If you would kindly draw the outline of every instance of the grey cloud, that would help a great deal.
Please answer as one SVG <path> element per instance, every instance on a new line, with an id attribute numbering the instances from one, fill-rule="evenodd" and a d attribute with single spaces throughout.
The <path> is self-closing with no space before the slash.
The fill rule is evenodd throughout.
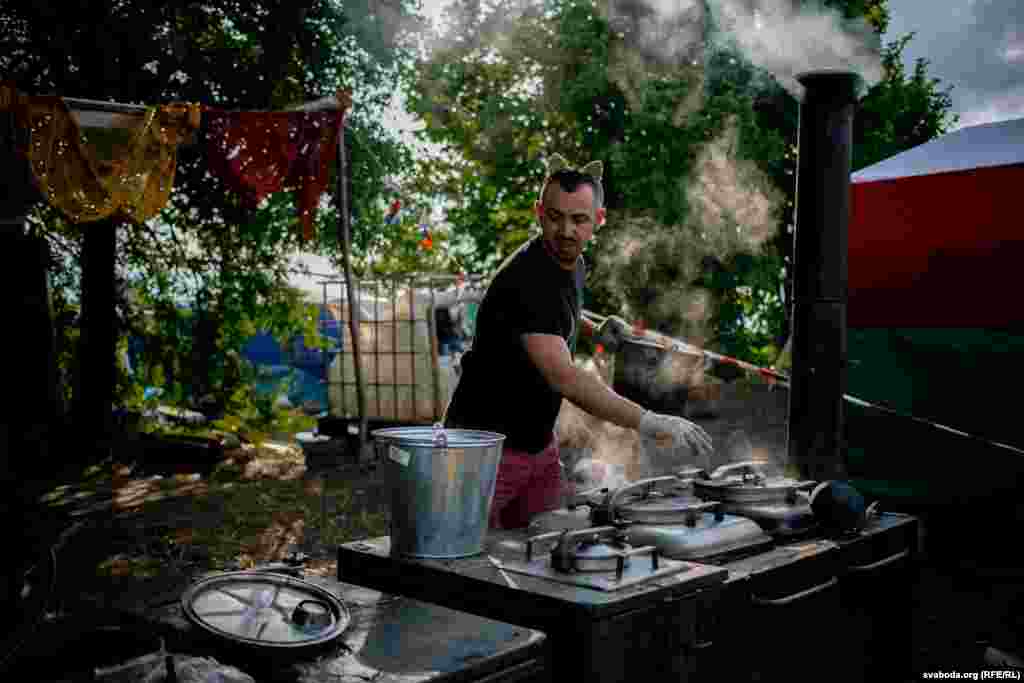
<path id="1" fill-rule="evenodd" d="M 941 80 L 941 87 L 951 85 L 954 110 L 961 115 L 961 126 L 1024 115 L 1024 5 L 1017 0 L 980 0 L 952 3 L 940 10 L 935 0 L 890 0 L 891 23 L 885 38 L 889 41 L 909 32 L 917 32 L 904 51 L 904 62 L 909 72 L 918 58 L 929 60 L 928 74 Z"/>

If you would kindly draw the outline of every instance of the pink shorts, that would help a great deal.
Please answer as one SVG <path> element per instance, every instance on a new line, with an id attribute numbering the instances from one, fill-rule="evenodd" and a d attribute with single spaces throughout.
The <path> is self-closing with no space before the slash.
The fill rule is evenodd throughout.
<path id="1" fill-rule="evenodd" d="M 560 506 L 565 483 L 559 458 L 558 442 L 554 435 L 545 450 L 535 454 L 513 449 L 503 449 L 490 513 L 489 526 L 495 529 L 513 529 L 526 527 L 533 516 L 541 512 L 556 509 Z"/>

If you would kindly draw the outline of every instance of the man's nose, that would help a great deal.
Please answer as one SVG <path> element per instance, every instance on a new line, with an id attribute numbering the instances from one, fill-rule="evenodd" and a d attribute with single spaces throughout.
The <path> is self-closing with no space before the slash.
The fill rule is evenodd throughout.
<path id="1" fill-rule="evenodd" d="M 570 219 L 567 217 L 556 223 L 556 227 L 558 234 L 563 235 L 570 236 L 575 233 L 575 227 Z"/>

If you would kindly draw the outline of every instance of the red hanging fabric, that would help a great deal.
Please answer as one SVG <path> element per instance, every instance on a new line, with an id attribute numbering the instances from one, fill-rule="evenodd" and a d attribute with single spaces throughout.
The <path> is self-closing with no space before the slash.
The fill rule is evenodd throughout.
<path id="1" fill-rule="evenodd" d="M 247 205 L 254 208 L 269 194 L 283 190 L 297 190 L 296 200 L 305 241 L 313 238 L 313 220 L 318 202 L 329 181 L 329 170 L 337 152 L 338 135 L 345 118 L 344 109 L 326 112 L 232 112 L 204 107 L 204 115 L 208 125 L 208 162 L 210 170 L 241 196 Z"/>

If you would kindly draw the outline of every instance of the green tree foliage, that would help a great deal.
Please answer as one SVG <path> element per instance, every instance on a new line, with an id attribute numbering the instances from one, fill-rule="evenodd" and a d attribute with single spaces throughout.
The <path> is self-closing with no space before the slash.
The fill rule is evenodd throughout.
<path id="1" fill-rule="evenodd" d="M 411 165 L 409 152 L 382 123 L 382 113 L 390 103 L 398 68 L 411 49 L 407 36 L 416 25 L 410 0 L 369 1 L 301 0 L 294 2 L 83 2 L 74 5 L 47 0 L 10 0 L 0 10 L 0 72 L 25 92 L 139 103 L 198 102 L 226 109 L 281 109 L 333 93 L 340 87 L 351 87 L 355 100 L 346 135 L 355 252 L 365 253 L 381 221 L 384 179 Z M 162 215 L 144 225 L 125 226 L 119 234 L 118 270 L 123 286 L 118 308 L 124 332 L 165 334 L 162 346 L 178 344 L 174 304 L 187 302 L 196 309 L 191 332 L 197 346 L 192 361 L 172 372 L 188 387 L 200 393 L 210 388 L 215 372 L 206 361 L 236 344 L 258 326 L 285 337 L 310 328 L 310 315 L 285 286 L 291 259 L 301 248 L 339 259 L 336 209 L 326 203 L 317 214 L 317 242 L 301 245 L 292 192 L 274 194 L 256 210 L 245 209 L 218 179 L 208 174 L 203 138 L 196 144 L 180 147 L 174 194 Z M 82 234 L 90 226 L 70 224 L 51 208 L 40 204 L 29 219 L 36 230 L 47 237 L 56 256 L 52 276 L 58 310 L 71 311 L 78 301 L 78 261 Z M 145 317 L 155 312 L 167 324 L 159 331 Z M 129 289 L 140 294 L 130 300 Z"/>
<path id="2" fill-rule="evenodd" d="M 929 77 L 927 73 L 928 61 L 920 57 L 916 62 L 912 74 L 908 77 L 901 56 L 903 49 L 915 34 L 909 33 L 886 45 L 882 54 L 884 79 L 872 88 L 861 102 L 855 120 L 855 145 L 853 153 L 853 170 L 858 170 L 925 142 L 949 131 L 959 121 L 959 116 L 950 114 L 952 99 L 949 93 L 952 86 L 944 90 L 939 89 L 940 79 Z"/>
<path id="3" fill-rule="evenodd" d="M 793 203 L 799 104 L 772 78 L 749 63 L 724 40 L 704 44 L 697 69 L 684 59 L 668 64 L 651 58 L 608 18 L 607 4 L 575 0 L 548 0 L 531 4 L 455 0 L 449 16 L 452 28 L 433 52 L 418 59 L 405 74 L 410 108 L 427 122 L 422 136 L 444 150 L 418 166 L 417 189 L 450 199 L 451 240 L 472 272 L 487 272 L 528 237 L 534 224 L 532 204 L 542 179 L 544 157 L 556 151 L 578 162 L 603 159 L 609 220 L 588 256 L 593 268 L 587 304 L 600 311 L 643 313 L 648 325 L 690 336 L 730 354 L 758 362 L 770 362 L 788 334 L 784 284 L 792 256 Z M 855 168 L 906 149 L 943 132 L 950 102 L 925 76 L 923 63 L 908 80 L 899 59 L 906 38 L 883 49 L 884 79 L 864 95 L 855 130 Z M 730 239 L 731 228 L 750 229 L 736 215 L 710 219 L 701 194 L 686 191 L 711 168 L 724 139 L 733 164 L 744 171 L 739 186 L 755 188 L 773 204 L 771 235 L 754 240 Z M 823 4 L 848 20 L 864 17 L 879 37 L 888 26 L 886 0 L 831 0 Z"/>

